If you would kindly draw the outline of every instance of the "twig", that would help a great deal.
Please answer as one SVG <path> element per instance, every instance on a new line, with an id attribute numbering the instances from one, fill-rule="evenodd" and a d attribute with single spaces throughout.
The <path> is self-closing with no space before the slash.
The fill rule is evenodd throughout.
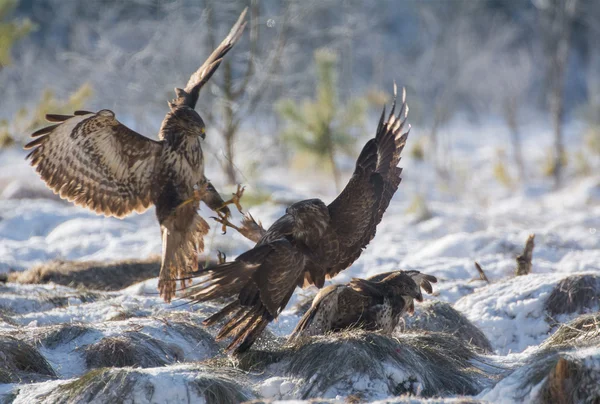
<path id="1" fill-rule="evenodd" d="M 490 282 L 486 275 L 484 271 L 478 262 L 475 261 L 474 263 L 477 271 L 478 271 L 480 280 L 482 280 L 488 283 L 490 283 Z"/>
<path id="2" fill-rule="evenodd" d="M 532 265 L 532 257 L 534 246 L 534 242 L 535 234 L 530 234 L 527 240 L 523 253 L 516 257 L 517 267 L 515 273 L 516 276 L 528 275 L 531 271 Z"/>

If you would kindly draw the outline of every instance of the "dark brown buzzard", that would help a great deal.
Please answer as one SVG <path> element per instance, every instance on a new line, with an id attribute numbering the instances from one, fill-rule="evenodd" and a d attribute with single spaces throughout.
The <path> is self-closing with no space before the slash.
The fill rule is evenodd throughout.
<path id="1" fill-rule="evenodd" d="M 144 137 L 119 122 L 112 111 L 104 109 L 98 112 L 76 111 L 73 116 L 61 115 L 46 115 L 47 120 L 56 124 L 39 130 L 31 135 L 36 139 L 26 145 L 24 149 L 33 149 L 27 157 L 49 187 L 63 198 L 101 214 L 121 218 L 134 211 L 141 213 L 154 204 L 161 229 L 163 243 L 159 287 L 160 295 L 169 302 L 175 292 L 175 279 L 198 269 L 198 253 L 204 249 L 203 238 L 210 226 L 197 212 L 200 200 L 222 215 L 228 215 L 229 211 L 221 197 L 204 175 L 204 164 L 201 143 L 205 136 L 205 123 L 195 110 L 200 90 L 217 69 L 226 53 L 232 48 L 244 30 L 246 10 L 244 10 L 226 38 L 191 77 L 184 89 L 175 89 L 177 98 L 169 103 L 170 110 L 162 122 L 157 141 Z"/>
<path id="2" fill-rule="evenodd" d="M 395 271 L 376 275 L 366 279 L 353 278 L 348 285 L 331 285 L 321 290 L 314 299 L 311 307 L 301 319 L 290 337 L 291 340 L 301 336 L 311 336 L 355 328 L 359 328 L 372 331 L 380 330 L 387 334 L 391 334 L 404 314 L 414 312 L 414 301 L 423 302 L 421 287 L 430 295 L 433 291 L 431 283 L 438 282 L 434 276 L 423 274 L 417 271 Z"/>
<path id="3" fill-rule="evenodd" d="M 230 316 L 218 335 L 219 339 L 230 336 L 234 337 L 229 349 L 235 348 L 236 354 L 247 350 L 269 322 L 276 318 L 285 307 L 297 286 L 315 285 L 320 288 L 324 285 L 325 280 L 331 278 L 352 264 L 375 235 L 376 227 L 401 181 L 401 168 L 397 167 L 409 130 L 402 134 L 408 112 L 404 93 L 399 114 L 395 116 L 396 100 L 388 119 L 383 112 L 374 138 L 368 141 L 359 155 L 353 175 L 340 195 L 329 205 L 318 199 L 310 199 L 295 203 L 265 232 L 258 226 L 251 235 L 253 239 L 260 238 L 254 248 L 240 255 L 232 262 L 221 264 L 200 272 L 195 276 L 204 276 L 200 283 L 189 289 L 185 296 L 196 303 L 218 298 L 235 297 L 234 301 L 204 322 L 208 325 Z"/>

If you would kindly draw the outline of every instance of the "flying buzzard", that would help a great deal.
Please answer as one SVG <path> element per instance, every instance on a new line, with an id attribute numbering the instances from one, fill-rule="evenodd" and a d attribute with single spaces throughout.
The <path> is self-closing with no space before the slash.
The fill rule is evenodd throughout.
<path id="1" fill-rule="evenodd" d="M 189 289 L 185 296 L 195 302 L 201 302 L 213 299 L 236 296 L 234 301 L 204 322 L 209 325 L 231 316 L 218 335 L 219 339 L 229 336 L 235 336 L 228 349 L 235 348 L 236 354 L 247 350 L 269 322 L 276 318 L 288 302 L 297 286 L 315 285 L 321 289 L 326 279 L 331 278 L 352 264 L 375 235 L 376 228 L 400 183 L 401 168 L 397 166 L 408 135 L 408 130 L 402 134 L 408 112 L 403 91 L 402 104 L 399 114 L 395 116 L 396 100 L 387 120 L 384 109 L 374 138 L 368 141 L 359 155 L 353 175 L 341 194 L 329 205 L 318 199 L 311 199 L 298 202 L 288 208 L 285 215 L 280 218 L 265 232 L 257 228 L 254 235 L 262 234 L 255 247 L 239 256 L 233 261 L 200 271 L 194 276 L 205 276 L 198 284 Z"/>
<path id="2" fill-rule="evenodd" d="M 301 319 L 290 337 L 294 339 L 300 336 L 311 336 L 353 328 L 360 328 L 373 331 L 380 330 L 387 334 L 391 334 L 398 324 L 401 317 L 407 312 L 411 314 L 414 312 L 414 300 L 422 302 L 421 287 L 429 294 L 433 292 L 431 282 L 438 282 L 434 276 L 423 274 L 417 271 L 395 271 L 376 275 L 366 279 L 353 278 L 348 285 L 331 285 L 321 290 L 314 299 L 311 307 Z"/>
<path id="3" fill-rule="evenodd" d="M 119 122 L 112 111 L 104 109 L 98 112 L 76 111 L 73 116 L 61 115 L 46 115 L 47 120 L 56 124 L 39 130 L 31 135 L 36 139 L 26 145 L 24 149 L 33 149 L 27 157 L 49 187 L 63 198 L 101 214 L 121 218 L 134 211 L 141 213 L 154 204 L 162 235 L 162 259 L 158 285 L 160 294 L 166 301 L 170 301 L 175 292 L 175 279 L 198 269 L 197 254 L 204 249 L 203 238 L 210 226 L 197 212 L 200 200 L 225 217 L 230 213 L 225 204 L 233 202 L 239 207 L 240 188 L 231 201 L 225 202 L 205 176 L 201 141 L 205 136 L 205 123 L 194 109 L 201 89 L 217 69 L 223 58 L 240 37 L 245 27 L 245 9 L 226 38 L 190 78 L 185 89 L 175 89 L 177 98 L 169 103 L 170 110 L 162 122 L 157 141 L 144 137 Z"/>

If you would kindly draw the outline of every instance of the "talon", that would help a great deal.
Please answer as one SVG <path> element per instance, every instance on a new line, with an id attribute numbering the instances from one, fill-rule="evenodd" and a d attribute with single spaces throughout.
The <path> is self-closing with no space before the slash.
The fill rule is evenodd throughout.
<path id="1" fill-rule="evenodd" d="M 219 214 L 219 217 L 210 217 L 217 222 L 222 224 L 222 229 L 223 233 L 221 234 L 226 234 L 226 230 L 228 226 L 239 232 L 241 230 L 240 229 L 229 221 L 227 215 L 223 215 Z"/>
<path id="2" fill-rule="evenodd" d="M 237 186 L 237 190 L 236 192 L 232 194 L 232 198 L 224 202 L 223 204 L 218 210 L 224 209 L 227 205 L 232 204 L 234 204 L 240 213 L 244 214 L 242 207 L 240 203 L 240 200 L 243 195 L 245 190 L 245 186 L 241 186 L 239 183 Z"/>

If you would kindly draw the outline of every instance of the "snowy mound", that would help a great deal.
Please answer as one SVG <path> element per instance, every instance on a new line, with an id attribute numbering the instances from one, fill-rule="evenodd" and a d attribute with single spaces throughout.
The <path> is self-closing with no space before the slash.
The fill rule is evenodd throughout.
<path id="1" fill-rule="evenodd" d="M 153 211 L 121 220 L 102 217 L 58 200 L 42 189 L 24 185 L 37 181 L 17 151 L 8 151 L 14 178 L 0 193 L 0 274 L 0 329 L 0 400 L 18 403 L 43 402 L 194 402 L 223 403 L 250 400 L 291 400 L 322 399 L 326 402 L 362 401 L 409 402 L 508 402 L 538 400 L 557 403 L 561 396 L 579 399 L 584 390 L 599 398 L 600 342 L 597 335 L 600 288 L 600 179 L 590 177 L 558 191 L 534 186 L 509 195 L 502 191 L 490 196 L 492 202 L 433 193 L 427 196 L 427 215 L 409 208 L 411 196 L 421 193 L 430 180 L 407 176 L 380 224 L 377 235 L 356 263 L 332 280 L 336 283 L 398 269 L 414 269 L 437 277 L 433 295 L 390 336 L 362 332 L 332 334 L 287 344 L 286 339 L 298 321 L 313 290 L 297 290 L 287 308 L 248 354 L 233 359 L 223 351 L 228 341 L 215 342 L 216 328 L 203 327 L 202 320 L 222 307 L 221 301 L 192 306 L 181 300 L 166 305 L 157 295 L 158 256 L 161 250 L 160 234 Z M 214 227 L 208 237 L 204 260 L 214 260 L 219 249 L 231 259 L 249 247 L 249 243 L 233 231 L 224 236 Z M 521 253 L 528 234 L 536 234 L 531 274 L 515 277 L 516 256 Z M 306 183 L 290 190 L 284 178 L 266 178 L 270 188 L 295 199 L 314 196 Z M 272 202 L 250 207 L 251 213 L 267 227 L 281 214 L 286 206 Z M 489 281 L 479 277 L 473 262 L 479 262 Z M 333 195 L 321 197 L 327 202 Z"/>

